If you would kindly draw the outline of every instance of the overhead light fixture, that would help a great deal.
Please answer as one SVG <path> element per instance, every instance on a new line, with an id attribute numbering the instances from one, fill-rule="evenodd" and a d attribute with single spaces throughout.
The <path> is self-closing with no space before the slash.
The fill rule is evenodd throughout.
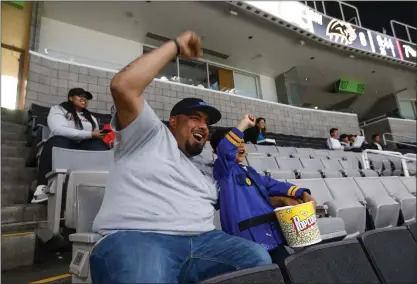
<path id="1" fill-rule="evenodd" d="M 299 44 L 302 46 L 306 45 L 305 44 L 305 41 L 303 40 L 299 40 Z"/>
<path id="2" fill-rule="evenodd" d="M 310 79 L 306 77 L 305 80 L 306 81 L 308 81 Z"/>
<path id="3" fill-rule="evenodd" d="M 48 54 L 48 49 L 46 47 L 44 50 L 45 55 L 46 54 Z"/>
<path id="4" fill-rule="evenodd" d="M 355 57 L 355 56 L 351 54 L 350 56 L 349 54 L 349 58 L 354 59 Z"/>
<path id="5" fill-rule="evenodd" d="M 318 109 L 318 106 L 315 106 L 314 109 Z"/>
<path id="6" fill-rule="evenodd" d="M 237 16 L 238 14 L 236 11 L 232 10 L 230 10 L 229 13 L 234 16 Z"/>

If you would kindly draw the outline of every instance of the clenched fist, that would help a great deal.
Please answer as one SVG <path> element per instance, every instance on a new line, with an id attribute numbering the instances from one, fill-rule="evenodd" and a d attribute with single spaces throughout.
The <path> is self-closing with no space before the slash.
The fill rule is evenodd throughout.
<path id="1" fill-rule="evenodd" d="M 255 126 L 256 122 L 256 118 L 250 114 L 246 114 L 242 120 L 238 123 L 237 127 L 240 131 L 244 132 L 247 129 Z"/>
<path id="2" fill-rule="evenodd" d="M 177 38 L 177 40 L 180 46 L 181 54 L 182 56 L 190 58 L 199 58 L 202 54 L 202 43 L 200 38 L 195 32 L 189 31 L 187 31 L 183 33 Z"/>

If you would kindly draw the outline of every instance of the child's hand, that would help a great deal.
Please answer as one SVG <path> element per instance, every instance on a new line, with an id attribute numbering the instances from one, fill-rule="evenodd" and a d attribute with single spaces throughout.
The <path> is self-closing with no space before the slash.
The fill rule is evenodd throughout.
<path id="1" fill-rule="evenodd" d="M 256 123 L 256 118 L 250 114 L 246 114 L 242 120 L 238 123 L 237 128 L 242 132 L 249 128 L 254 127 Z"/>
<path id="2" fill-rule="evenodd" d="M 304 191 L 302 195 L 303 204 L 304 203 L 312 201 L 313 203 L 314 209 L 316 206 L 316 200 L 309 194 L 307 193 L 309 192 Z"/>

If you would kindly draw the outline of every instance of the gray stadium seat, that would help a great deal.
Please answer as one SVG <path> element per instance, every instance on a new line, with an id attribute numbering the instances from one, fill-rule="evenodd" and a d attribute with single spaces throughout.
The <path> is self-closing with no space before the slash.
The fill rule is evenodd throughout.
<path id="1" fill-rule="evenodd" d="M 417 264 L 417 244 L 406 227 L 395 227 L 397 228 L 380 229 L 368 231 L 359 237 L 359 241 L 367 254 L 371 263 L 375 268 L 375 270 L 384 283 L 417 283 L 417 272 L 416 268 Z"/>
<path id="2" fill-rule="evenodd" d="M 338 214 L 344 219 L 346 229 L 348 236 L 355 236 L 365 231 L 366 225 L 366 203 L 365 198 L 355 182 L 352 178 L 324 178 L 325 183 L 328 188 L 330 193 L 335 201 L 340 203 L 345 204 L 344 207 L 348 207 L 355 208 L 348 212 L 346 211 L 342 211 Z"/>
<path id="3" fill-rule="evenodd" d="M 322 177 L 322 172 L 324 168 L 323 164 L 322 164 L 320 159 L 313 159 L 307 158 L 303 157 L 305 158 L 300 158 L 300 161 L 303 167 L 303 169 L 299 170 L 300 176 L 303 179 L 319 178 Z"/>
<path id="4" fill-rule="evenodd" d="M 280 157 L 290 157 L 297 153 L 296 149 L 293 147 L 277 147 L 278 151 L 278 153 L 276 155 Z"/>
<path id="5" fill-rule="evenodd" d="M 415 177 L 399 177 L 401 181 L 406 187 L 409 192 L 413 195 L 416 196 L 416 181 L 417 181 Z"/>
<path id="6" fill-rule="evenodd" d="M 369 153 L 368 158 L 372 165 L 375 171 L 384 176 L 390 176 L 392 175 L 391 164 L 387 157 L 383 155 L 377 154 L 370 154 Z"/>
<path id="7" fill-rule="evenodd" d="M 114 157 L 113 151 L 87 151 L 66 149 L 54 147 L 52 150 L 52 171 L 47 174 L 48 184 L 46 191 L 48 198 L 48 227 L 43 229 L 40 235 L 42 240 L 46 241 L 54 235 L 58 235 L 59 231 L 63 197 L 66 196 L 68 185 L 76 185 L 79 183 L 78 178 L 85 181 L 97 182 L 98 178 L 94 176 L 93 172 L 97 172 L 101 178 L 103 172 L 107 172 L 113 163 Z M 83 174 L 82 170 L 89 173 Z"/>
<path id="8" fill-rule="evenodd" d="M 351 239 L 338 242 L 317 245 L 307 248 L 288 257 L 285 261 L 285 267 L 289 277 L 290 283 L 296 284 L 313 283 L 380 283 L 377 276 L 368 260 L 366 255 L 356 239 Z"/>
<path id="9" fill-rule="evenodd" d="M 325 178 L 334 178 L 343 177 L 343 174 L 346 174 L 343 169 L 341 164 L 340 164 L 338 159 L 330 159 L 322 158 L 320 159 L 324 167 L 324 170 L 322 170 L 323 173 Z"/>
<path id="10" fill-rule="evenodd" d="M 251 283 L 271 283 L 284 284 L 285 282 L 278 265 L 273 264 L 246 269 L 238 270 L 233 272 L 220 275 L 203 281 L 198 283 L 228 283 L 232 284 Z"/>
<path id="11" fill-rule="evenodd" d="M 92 224 L 101 206 L 101 204 L 104 196 L 105 186 L 87 185 L 80 184 L 77 188 L 78 193 L 76 196 L 76 203 L 78 207 L 78 211 L 76 223 L 77 233 L 69 235 L 69 239 L 73 244 L 73 257 L 70 266 L 70 271 L 72 275 L 72 283 L 92 283 L 90 275 L 89 260 L 90 255 L 96 242 L 100 240 L 103 236 L 92 232 Z"/>
<path id="12" fill-rule="evenodd" d="M 297 172 L 301 169 L 303 168 L 299 159 L 297 158 L 278 157 L 275 157 L 275 159 L 277 163 L 280 170 L 296 171 Z"/>
<path id="13" fill-rule="evenodd" d="M 401 159 L 397 158 L 398 157 L 387 156 L 387 158 L 393 165 L 393 170 L 392 175 L 396 176 L 400 176 L 401 175 L 403 171 L 402 166 Z"/>
<path id="14" fill-rule="evenodd" d="M 271 178 L 279 180 L 294 179 L 296 178 L 296 176 L 295 172 L 291 171 L 274 170 L 270 170 L 269 173 Z"/>
<path id="15" fill-rule="evenodd" d="M 341 218 L 344 222 L 346 234 L 350 237 L 364 231 L 365 227 L 365 210 L 363 206 L 356 201 L 340 200 L 333 198 L 323 179 L 320 178 L 316 179 L 290 180 L 286 181 L 309 189 L 316 200 L 317 204 L 317 210 L 324 206 L 330 216 Z"/>
<path id="16" fill-rule="evenodd" d="M 245 145 L 245 146 L 248 153 L 258 153 L 258 151 L 255 145 L 253 144 L 249 144 L 251 143 Z"/>
<path id="17" fill-rule="evenodd" d="M 398 177 L 380 177 L 379 179 L 384 186 L 390 196 L 396 201 L 400 204 L 403 217 L 405 223 L 416 222 L 416 197 L 411 194 L 400 180 Z"/>
<path id="18" fill-rule="evenodd" d="M 313 149 L 314 155 L 316 157 L 324 158 L 328 158 L 330 155 L 328 150 L 320 149 Z"/>
<path id="19" fill-rule="evenodd" d="M 276 146 L 272 145 L 255 145 L 256 148 L 259 153 L 273 154 L 277 154 L 278 152 Z"/>
<path id="20" fill-rule="evenodd" d="M 335 158 L 337 159 L 341 159 L 339 158 L 345 159 L 346 157 L 346 153 L 348 153 L 340 150 L 328 150 L 329 154 L 329 157 L 333 159 Z"/>
<path id="21" fill-rule="evenodd" d="M 375 228 L 380 228 L 391 227 L 396 226 L 398 221 L 400 209 L 400 205 L 390 196 L 378 178 L 374 177 L 369 177 L 367 178 L 354 178 L 355 182 L 357 183 L 367 202 L 367 207 L 374 222 Z"/>
<path id="22" fill-rule="evenodd" d="M 249 165 L 257 171 L 260 172 L 264 172 L 270 170 L 277 170 L 278 166 L 274 157 L 248 156 L 247 159 Z"/>
<path id="23" fill-rule="evenodd" d="M 293 155 L 300 158 L 310 158 L 314 157 L 314 153 L 312 148 L 296 148 L 296 150 L 297 152 Z"/>

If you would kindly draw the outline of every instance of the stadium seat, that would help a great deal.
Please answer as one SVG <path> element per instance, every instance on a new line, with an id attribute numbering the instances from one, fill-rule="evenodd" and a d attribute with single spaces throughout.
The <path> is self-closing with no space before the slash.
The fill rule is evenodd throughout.
<path id="1" fill-rule="evenodd" d="M 322 171 L 325 178 L 333 178 L 344 177 L 342 176 L 347 174 L 343 171 L 342 165 L 340 164 L 338 159 L 330 159 L 322 158 L 320 159 L 324 167 L 324 169 Z"/>
<path id="2" fill-rule="evenodd" d="M 405 223 L 416 222 L 416 197 L 411 194 L 400 180 L 398 177 L 380 177 L 379 179 L 391 197 L 400 204 L 402 215 Z"/>
<path id="3" fill-rule="evenodd" d="M 314 156 L 314 154 L 313 149 L 309 148 L 296 148 L 297 153 L 293 154 L 295 157 L 304 158 L 313 158 Z"/>
<path id="4" fill-rule="evenodd" d="M 69 236 L 70 241 L 73 243 L 73 247 L 72 260 L 70 264 L 70 271 L 72 275 L 72 283 L 91 283 L 90 268 L 89 258 L 96 242 L 100 240 L 102 236 L 92 232 L 92 224 L 100 208 L 104 196 L 105 186 L 101 185 L 99 186 L 91 184 L 88 185 L 80 184 L 77 187 L 77 191 L 75 203 L 78 209 L 77 219 L 75 221 L 77 232 Z"/>
<path id="5" fill-rule="evenodd" d="M 334 199 L 331 194 L 324 181 L 324 179 L 319 178 L 317 179 L 289 180 L 286 181 L 311 190 L 312 196 L 316 199 L 317 207 L 317 212 L 323 211 L 323 209 L 327 211 L 328 215 L 335 218 L 340 218 L 343 220 L 346 234 L 350 237 L 364 231 L 365 225 L 361 225 L 363 220 L 365 223 L 365 212 L 363 207 L 357 201 L 355 202 L 347 200 L 342 200 Z M 333 227 L 332 222 L 328 226 Z M 318 220 L 325 219 L 327 218 L 321 218 Z"/>
<path id="6" fill-rule="evenodd" d="M 40 238 L 44 241 L 48 241 L 52 236 L 59 234 L 61 212 L 62 208 L 63 196 L 68 199 L 67 194 L 71 194 L 73 187 L 78 185 L 80 181 L 104 184 L 106 180 L 102 180 L 103 172 L 107 172 L 113 163 L 114 155 L 113 151 L 89 151 L 73 150 L 54 147 L 52 150 L 52 171 L 47 174 L 48 184 L 46 191 L 48 198 L 48 227 L 44 228 Z M 94 175 L 94 171 L 98 173 L 98 177 Z"/>
<path id="7" fill-rule="evenodd" d="M 273 145 L 255 145 L 257 152 L 261 153 L 272 154 L 277 154 L 278 152 L 277 148 Z"/>
<path id="8" fill-rule="evenodd" d="M 401 159 L 395 157 L 389 156 L 387 156 L 387 158 L 391 163 L 393 167 L 393 170 L 392 175 L 396 176 L 400 176 L 401 175 L 403 171 L 402 166 Z"/>
<path id="9" fill-rule="evenodd" d="M 303 179 L 319 178 L 322 177 L 322 172 L 324 169 L 324 167 L 320 160 L 321 159 L 312 159 L 303 157 L 299 159 L 303 167 L 303 169 L 299 170 L 300 176 Z"/>
<path id="10" fill-rule="evenodd" d="M 274 170 L 270 170 L 269 173 L 270 177 L 278 180 L 295 179 L 296 179 L 296 173 L 292 171 Z"/>
<path id="11" fill-rule="evenodd" d="M 333 158 L 340 159 L 346 159 L 346 154 L 344 153 L 348 153 L 340 150 L 328 150 L 329 156 L 330 158 L 335 159 Z"/>
<path id="12" fill-rule="evenodd" d="M 345 211 L 341 211 L 338 216 L 341 216 L 344 220 L 346 229 L 348 236 L 355 236 L 365 231 L 366 227 L 366 203 L 365 198 L 358 187 L 355 182 L 352 178 L 325 178 L 324 181 L 328 189 L 334 200 L 346 205 L 343 206 L 352 208 L 349 212 Z"/>
<path id="13" fill-rule="evenodd" d="M 299 159 L 295 158 L 279 157 L 275 157 L 275 159 L 277 163 L 280 170 L 284 170 L 296 172 L 303 168 Z"/>
<path id="14" fill-rule="evenodd" d="M 315 283 L 380 283 L 378 278 L 359 243 L 356 239 L 350 239 L 332 243 L 315 245 L 289 256 L 285 261 L 285 268 L 288 274 L 290 282 L 294 284 Z"/>
<path id="15" fill-rule="evenodd" d="M 375 227 L 376 228 L 382 228 L 396 226 L 398 222 L 399 214 L 400 210 L 400 206 L 388 193 L 378 178 L 374 177 L 369 177 L 367 178 L 354 178 L 355 182 L 357 183 L 367 202 L 367 206 L 370 214 L 372 217 Z"/>
<path id="16" fill-rule="evenodd" d="M 274 264 L 246 269 L 238 270 L 233 272 L 220 275 L 203 281 L 198 283 L 228 283 L 232 284 L 249 283 L 271 283 L 284 284 L 285 282 L 278 265 Z"/>
<path id="17" fill-rule="evenodd" d="M 415 177 L 400 177 L 401 182 L 404 184 L 407 189 L 412 195 L 416 196 L 416 181 L 417 181 Z"/>
<path id="18" fill-rule="evenodd" d="M 328 158 L 330 155 L 328 150 L 322 149 L 313 149 L 314 155 L 316 157 L 324 158 Z"/>
<path id="19" fill-rule="evenodd" d="M 253 144 L 246 144 L 245 146 L 248 153 L 258 153 L 258 151 L 255 145 Z"/>
<path id="20" fill-rule="evenodd" d="M 366 232 L 359 237 L 359 241 L 367 254 L 370 261 L 383 283 L 417 283 L 417 244 L 406 227 L 397 227 L 393 228 L 379 229 Z"/>
<path id="21" fill-rule="evenodd" d="M 274 157 L 268 157 L 248 156 L 247 159 L 249 165 L 257 171 L 259 172 L 263 172 L 271 170 L 277 170 L 278 166 Z"/>
<path id="22" fill-rule="evenodd" d="M 391 166 L 390 161 L 385 157 L 387 156 L 376 154 L 370 154 L 369 153 L 368 158 L 374 170 L 379 174 L 385 176 L 391 176 L 392 174 Z"/>
<path id="23" fill-rule="evenodd" d="M 417 242 L 417 224 L 415 221 L 414 223 L 407 225 L 408 230 L 409 230 L 416 242 Z"/>
<path id="24" fill-rule="evenodd" d="M 278 155 L 280 157 L 291 157 L 298 152 L 296 150 L 294 147 L 277 147 L 278 151 L 278 154 L 275 155 Z"/>

